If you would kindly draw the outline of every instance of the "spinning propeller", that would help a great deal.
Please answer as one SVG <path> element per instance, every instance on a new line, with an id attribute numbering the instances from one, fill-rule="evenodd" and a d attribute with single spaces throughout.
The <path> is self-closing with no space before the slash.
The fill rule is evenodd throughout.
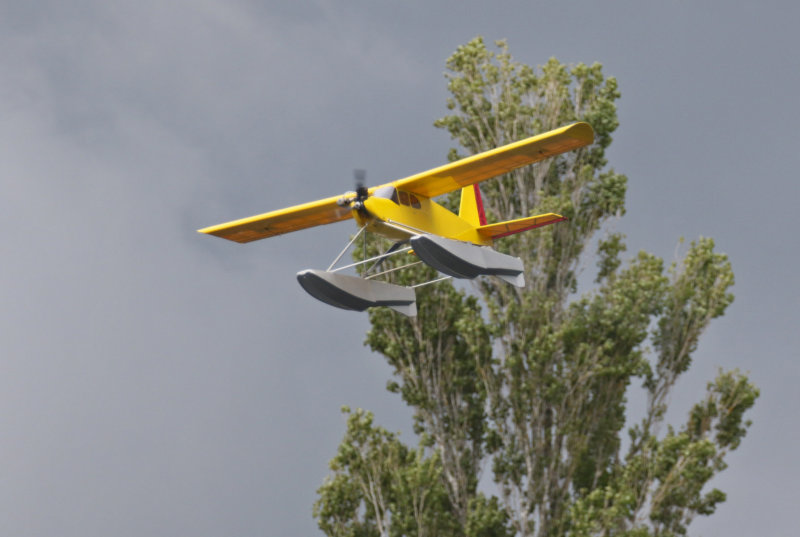
<path id="1" fill-rule="evenodd" d="M 369 193 L 365 183 L 366 170 L 362 169 L 355 169 L 354 171 L 355 189 L 354 196 L 346 195 L 337 200 L 338 205 L 343 206 L 349 205 L 352 208 L 361 211 L 364 209 L 364 201 L 369 197 Z"/>

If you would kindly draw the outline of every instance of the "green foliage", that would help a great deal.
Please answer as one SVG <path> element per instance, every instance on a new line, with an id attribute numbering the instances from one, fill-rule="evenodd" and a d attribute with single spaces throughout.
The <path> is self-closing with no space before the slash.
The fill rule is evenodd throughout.
<path id="1" fill-rule="evenodd" d="M 320 528 L 328 535 L 350 537 L 453 534 L 455 525 L 441 479 L 441 464 L 437 454 L 426 457 L 423 449 L 412 450 L 399 441 L 396 435 L 373 425 L 373 415 L 360 409 L 353 412 L 344 407 L 343 411 L 349 415 L 345 437 L 329 467 L 333 472 L 318 491 L 319 498 L 314 507 L 314 515 L 318 520 Z"/>
<path id="2" fill-rule="evenodd" d="M 570 221 L 496 241 L 495 248 L 523 258 L 527 285 L 521 289 L 492 278 L 478 279 L 472 295 L 446 281 L 418 289 L 418 317 L 410 320 L 384 308 L 371 311 L 367 344 L 391 364 L 395 378 L 387 385 L 413 409 L 419 446 L 413 450 L 373 423 L 371 413 L 350 413 L 348 429 L 314 510 L 320 526 L 327 535 L 463 535 L 467 536 L 600 535 L 658 536 L 683 535 L 694 516 L 712 514 L 726 494 L 707 485 L 725 466 L 725 455 L 738 447 L 750 423 L 744 418 L 759 392 L 742 373 L 721 371 L 680 428 L 664 423 L 669 395 L 679 377 L 689 369 L 701 336 L 711 320 L 724 314 L 732 299 L 733 272 L 726 256 L 715 251 L 712 239 L 702 238 L 690 244 L 681 260 L 666 268 L 662 259 L 642 251 L 624 262 L 624 235 L 605 232 L 607 222 L 624 214 L 627 178 L 608 167 L 605 152 L 618 125 L 615 102 L 620 96 L 616 80 L 603 74 L 600 64 L 567 66 L 553 59 L 537 70 L 513 60 L 504 41 L 494 53 L 479 37 L 460 47 L 448 60 L 449 114 L 434 124 L 448 131 L 462 149 L 450 151 L 451 160 L 482 151 L 579 120 L 589 122 L 597 133 L 594 145 L 510 173 L 481 184 L 488 219 L 496 221 L 553 211 L 567 216 Z M 627 392 L 640 386 L 646 396 L 641 422 L 626 425 Z M 591 291 L 579 296 L 577 275 L 595 246 L 597 273 Z M 392 277 L 400 284 L 431 279 L 436 273 L 422 265 Z M 477 488 L 482 472 L 489 465 L 499 496 L 487 496 Z M 446 201 L 455 207 L 457 195 Z"/>
<path id="3" fill-rule="evenodd" d="M 380 330 L 371 330 L 367 337 L 367 344 L 386 358 L 400 381 L 391 383 L 389 389 L 400 394 L 404 401 L 415 410 L 415 428 L 425 446 L 435 446 L 443 462 L 443 482 L 457 518 L 462 524 L 466 523 L 469 501 L 475 494 L 480 466 L 484 453 L 483 444 L 486 422 L 486 395 L 480 379 L 474 375 L 477 368 L 487 367 L 493 356 L 488 330 L 481 317 L 477 298 L 455 289 L 450 283 L 443 282 L 417 289 L 418 316 L 414 319 L 400 318 L 391 310 L 377 309 L 370 312 L 370 319 L 374 326 L 382 326 Z M 417 269 L 416 277 L 429 279 L 435 275 L 425 267 Z"/>
<path id="4" fill-rule="evenodd" d="M 499 503 L 498 498 L 492 497 L 487 499 L 486 496 L 479 492 L 474 497 L 470 499 L 468 514 L 464 531 L 465 535 L 469 537 L 510 537 L 514 534 L 509 526 L 509 522 L 507 514 Z"/>

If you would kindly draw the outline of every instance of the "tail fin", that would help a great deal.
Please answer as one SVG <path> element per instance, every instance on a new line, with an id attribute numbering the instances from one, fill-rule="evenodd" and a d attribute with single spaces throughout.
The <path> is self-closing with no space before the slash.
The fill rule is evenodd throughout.
<path id="1" fill-rule="evenodd" d="M 467 221 L 474 226 L 477 227 L 486 225 L 486 219 L 479 186 L 476 182 L 475 184 L 461 188 L 461 196 L 459 212 L 459 217 Z"/>

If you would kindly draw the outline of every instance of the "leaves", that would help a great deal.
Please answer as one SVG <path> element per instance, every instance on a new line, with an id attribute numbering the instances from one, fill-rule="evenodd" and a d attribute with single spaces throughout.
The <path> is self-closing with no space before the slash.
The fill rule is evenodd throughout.
<path id="1" fill-rule="evenodd" d="M 482 320 L 477 299 L 457 290 L 448 281 L 417 290 L 418 317 L 409 319 L 381 309 L 369 313 L 374 327 L 367 336 L 367 345 L 384 355 L 401 381 L 392 386 L 415 411 L 415 429 L 426 440 L 436 445 L 443 464 L 443 479 L 457 518 L 462 524 L 466 523 L 469 499 L 476 493 L 480 460 L 483 456 L 483 438 L 485 430 L 485 395 L 479 378 L 475 376 L 475 368 L 491 360 L 491 347 L 487 330 Z"/>
<path id="2" fill-rule="evenodd" d="M 320 529 L 328 535 L 355 537 L 399 535 L 436 535 L 442 532 L 452 532 L 455 523 L 447 514 L 450 509 L 441 480 L 441 465 L 438 456 L 425 457 L 423 449 L 413 450 L 400 442 L 396 435 L 373 425 L 373 415 L 360 409 L 352 412 L 345 407 L 344 412 L 348 414 L 347 431 L 336 456 L 329 465 L 333 473 L 318 490 L 319 498 L 314 507 L 314 515 L 318 520 Z"/>

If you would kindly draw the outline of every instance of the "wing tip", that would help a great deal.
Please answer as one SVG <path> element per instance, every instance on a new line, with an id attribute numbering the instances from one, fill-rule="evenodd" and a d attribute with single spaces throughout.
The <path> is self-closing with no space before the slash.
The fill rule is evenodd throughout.
<path id="1" fill-rule="evenodd" d="M 593 143 L 594 139 L 594 131 L 591 125 L 586 122 L 577 122 L 564 127 L 564 132 L 569 134 L 571 138 L 581 141 L 586 145 Z"/>
<path id="2" fill-rule="evenodd" d="M 241 244 L 247 243 L 262 237 L 253 237 L 252 234 L 245 231 L 236 231 L 227 229 L 221 226 L 212 226 L 196 230 L 200 233 L 217 237 Z"/>

